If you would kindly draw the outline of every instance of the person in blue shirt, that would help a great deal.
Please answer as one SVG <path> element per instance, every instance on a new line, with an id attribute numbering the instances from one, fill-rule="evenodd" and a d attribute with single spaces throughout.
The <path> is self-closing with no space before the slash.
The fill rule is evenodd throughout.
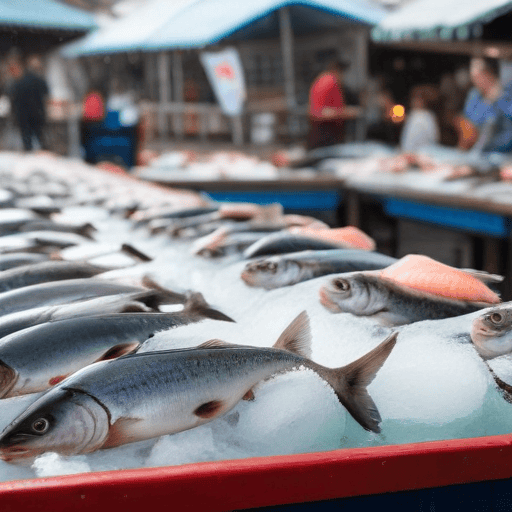
<path id="1" fill-rule="evenodd" d="M 466 136 L 474 140 L 461 142 L 467 147 L 473 143 L 473 149 L 485 152 L 512 152 L 512 82 L 502 86 L 499 76 L 499 66 L 496 60 L 488 58 L 472 58 L 470 65 L 470 75 L 474 88 L 470 90 L 466 99 L 463 114 L 469 125 Z"/>

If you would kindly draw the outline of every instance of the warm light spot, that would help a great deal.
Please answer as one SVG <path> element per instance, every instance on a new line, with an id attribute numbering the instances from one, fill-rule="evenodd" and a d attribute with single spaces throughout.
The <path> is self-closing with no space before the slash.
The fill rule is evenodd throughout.
<path id="1" fill-rule="evenodd" d="M 395 123 L 399 123 L 403 121 L 405 117 L 405 109 L 403 105 L 397 104 L 391 108 L 391 112 L 390 114 L 391 120 Z"/>

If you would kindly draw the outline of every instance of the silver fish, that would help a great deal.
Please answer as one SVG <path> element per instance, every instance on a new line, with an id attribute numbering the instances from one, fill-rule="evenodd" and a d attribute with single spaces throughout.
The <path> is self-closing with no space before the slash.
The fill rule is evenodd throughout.
<path id="1" fill-rule="evenodd" d="M 148 290 L 146 291 L 90 298 L 85 300 L 54 306 L 43 306 L 0 316 L 0 339 L 12 333 L 29 327 L 47 322 L 80 317 L 112 313 L 141 312 L 158 312 L 160 304 L 169 303 L 165 296 L 159 290 Z"/>
<path id="2" fill-rule="evenodd" d="M 85 262 L 61 261 L 55 261 L 51 260 L 22 266 L 0 272 L 0 293 L 14 289 L 41 283 L 53 281 L 59 281 L 73 279 L 81 279 L 95 276 L 112 269 L 106 267 L 102 267 Z"/>
<path id="3" fill-rule="evenodd" d="M 242 280 L 249 286 L 271 289 L 288 286 L 325 275 L 356 271 L 381 269 L 395 263 L 397 259 L 378 253 L 355 249 L 333 249 L 315 251 L 309 250 L 282 255 L 278 255 L 247 263 L 241 275 Z"/>
<path id="4" fill-rule="evenodd" d="M 470 335 L 471 339 L 477 351 L 484 360 L 487 360 L 507 354 L 512 351 L 512 303 L 509 302 L 485 311 L 484 313 L 473 320 Z"/>
<path id="5" fill-rule="evenodd" d="M 244 258 L 246 259 L 263 256 L 296 252 L 306 250 L 317 250 L 340 249 L 339 244 L 330 243 L 330 242 L 301 235 L 296 235 L 285 231 L 270 234 L 262 238 L 247 248 L 244 252 Z"/>
<path id="6" fill-rule="evenodd" d="M 232 321 L 229 317 L 209 307 L 200 294 L 192 294 L 182 311 L 175 313 L 135 313 L 105 314 L 47 322 L 12 333 L 0 340 L 0 398 L 4 398 L 43 391 L 56 384 L 85 366 L 100 360 L 112 359 L 137 350 L 142 343 L 157 332 L 200 321 L 209 318 L 227 321 Z"/>
<path id="7" fill-rule="evenodd" d="M 0 315 L 11 313 L 45 305 L 47 306 L 67 303 L 94 297 L 123 293 L 144 291 L 145 288 L 134 286 L 125 285 L 118 282 L 95 278 L 89 278 L 85 279 L 75 279 L 45 283 L 28 286 L 0 293 Z"/>
<path id="8" fill-rule="evenodd" d="M 488 304 L 447 299 L 405 289 L 371 274 L 362 272 L 353 272 L 338 275 L 330 280 L 319 289 L 320 301 L 329 311 L 336 313 L 347 312 L 359 316 L 367 316 L 378 320 L 381 324 L 389 326 L 396 326 L 429 319 L 440 319 L 463 315 L 489 306 Z"/>
<path id="9" fill-rule="evenodd" d="M 331 369 L 315 363 L 299 352 L 307 352 L 311 340 L 307 315 L 304 311 L 285 331 L 273 348 L 261 348 L 211 343 L 192 349 L 141 353 L 90 365 L 62 382 L 37 400 L 0 434 L 0 457 L 7 461 L 19 461 L 50 451 L 68 455 L 87 453 L 190 429 L 208 422 L 227 413 L 242 399 L 254 399 L 253 389 L 259 382 L 276 374 L 303 367 L 312 369 L 333 388 L 339 400 L 362 427 L 379 433 L 381 418 L 377 408 L 366 389 L 389 355 L 396 342 L 396 332 L 361 358 L 341 368 Z"/>

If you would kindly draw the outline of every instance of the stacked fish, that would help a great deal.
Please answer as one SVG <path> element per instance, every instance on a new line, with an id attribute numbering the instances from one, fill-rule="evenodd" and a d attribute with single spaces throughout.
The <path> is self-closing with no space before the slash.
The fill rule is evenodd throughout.
<path id="1" fill-rule="evenodd" d="M 209 339 L 192 349 L 139 352 L 142 345 L 156 333 L 208 319 L 232 322 L 229 316 L 211 307 L 198 292 L 177 293 L 162 287 L 145 274 L 138 285 L 107 277 L 111 268 L 94 263 L 105 249 L 92 238 L 97 228 L 90 222 L 73 225 L 58 221 L 60 212 L 77 204 L 101 204 L 106 211 L 129 217 L 135 228 L 148 225 L 154 234 L 167 221 L 166 234 L 193 228 L 215 240 L 214 252 L 226 234 L 262 232 L 255 254 L 276 250 L 282 243 L 317 248 L 348 246 L 353 238 L 372 248 L 372 240 L 354 229 L 339 233 L 312 219 L 283 215 L 279 206 L 261 207 L 254 205 L 202 205 L 200 199 L 189 208 L 186 201 L 165 202 L 147 207 L 135 197 L 118 202 L 104 195 L 105 179 L 68 183 L 50 173 L 41 171 L 16 182 L 12 175 L 4 176 L 5 195 L 13 200 L 2 211 L 0 246 L 5 270 L 0 275 L 0 304 L 3 314 L 0 318 L 0 397 L 4 399 L 32 393 L 45 393 L 6 427 L 0 437 L 0 455 L 5 462 L 28 460 L 48 450 L 71 456 L 191 429 L 228 413 L 241 399 L 254 400 L 253 387 L 269 377 L 301 367 L 310 369 L 331 387 L 339 401 L 365 430 L 379 432 L 380 414 L 366 389 L 389 355 L 397 340 L 394 333 L 370 352 L 347 365 L 332 370 L 312 361 L 309 317 L 304 311 L 286 328 L 272 348 L 258 348 Z M 124 242 L 118 251 L 147 262 L 153 259 Z M 160 312 L 160 305 L 184 303 L 180 312 Z M 59 194 L 34 195 L 43 182 L 46 189 L 59 186 Z M 277 234 L 268 241 L 268 232 Z"/>
<path id="2" fill-rule="evenodd" d="M 375 252 L 375 241 L 353 226 L 333 229 L 314 218 L 285 214 L 279 205 L 227 204 L 211 202 L 193 193 L 164 191 L 129 178 L 101 172 L 78 163 L 53 158 L 4 156 L 0 161 L 0 235 L 0 403 L 21 404 L 4 410 L 5 428 L 0 436 L 0 456 L 6 462 L 34 462 L 36 469 L 48 451 L 73 459 L 82 454 L 113 452 L 138 441 L 151 443 L 143 464 L 172 463 L 173 457 L 159 459 L 159 449 L 171 433 L 174 440 L 189 432 L 217 432 L 216 458 L 302 451 L 395 441 L 392 425 L 394 414 L 384 400 L 386 394 L 395 394 L 391 375 L 417 332 L 432 332 L 422 321 L 439 322 L 445 331 L 451 318 L 456 318 L 451 337 L 461 346 L 469 346 L 482 365 L 511 350 L 511 309 L 487 285 L 499 282 L 499 277 L 465 269 L 453 269 L 425 257 L 411 256 L 398 260 Z M 284 434 L 270 447 L 253 439 L 259 435 L 255 417 L 265 410 L 265 423 L 273 423 L 266 393 L 271 388 L 276 396 L 283 392 L 287 403 L 297 393 L 304 410 L 318 402 L 314 428 L 296 418 L 277 422 Z M 496 368 L 486 371 L 496 393 L 507 393 L 507 384 Z M 316 392 L 310 401 L 298 390 L 303 381 Z M 344 411 L 348 411 L 350 425 L 344 433 Z M 340 358 L 337 353 L 341 345 L 351 347 Z M 251 440 L 238 437 L 238 431 L 250 432 Z M 267 430 L 262 435 L 268 443 L 274 434 Z M 204 454 L 181 460 L 204 460 Z M 484 382 L 480 388 L 484 394 L 491 388 Z M 295 443 L 283 448 L 285 437 Z M 416 331 L 404 325 L 418 322 Z M 281 391 L 270 383 L 285 383 Z"/>

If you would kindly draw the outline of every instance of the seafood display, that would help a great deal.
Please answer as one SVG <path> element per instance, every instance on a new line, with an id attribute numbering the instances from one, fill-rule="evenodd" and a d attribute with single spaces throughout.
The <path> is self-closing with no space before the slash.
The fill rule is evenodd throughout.
<path id="1" fill-rule="evenodd" d="M 503 278 L 469 269 L 455 269 L 419 254 L 399 259 L 375 252 L 375 241 L 355 227 L 333 228 L 307 216 L 287 215 L 280 206 L 214 202 L 194 192 L 167 190 L 135 179 L 53 156 L 4 154 L 0 156 L 0 190 L 5 189 L 6 200 L 0 218 L 0 480 L 46 476 L 78 466 L 85 471 L 178 464 L 192 462 L 505 433 L 511 431 L 512 409 L 507 381 L 512 383 L 510 308 L 491 287 Z"/>

